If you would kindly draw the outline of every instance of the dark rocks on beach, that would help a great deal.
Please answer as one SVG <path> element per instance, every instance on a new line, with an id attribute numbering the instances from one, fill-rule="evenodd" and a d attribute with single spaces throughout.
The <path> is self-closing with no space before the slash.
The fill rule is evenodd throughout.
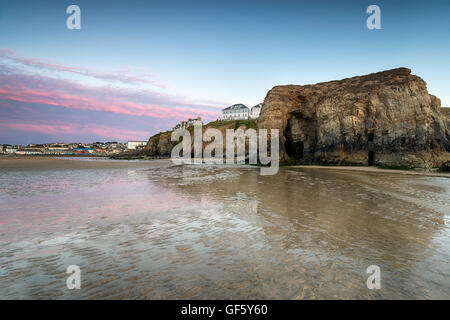
<path id="1" fill-rule="evenodd" d="M 443 163 L 439 171 L 444 172 L 450 172 L 450 161 L 446 161 L 448 162 Z"/>

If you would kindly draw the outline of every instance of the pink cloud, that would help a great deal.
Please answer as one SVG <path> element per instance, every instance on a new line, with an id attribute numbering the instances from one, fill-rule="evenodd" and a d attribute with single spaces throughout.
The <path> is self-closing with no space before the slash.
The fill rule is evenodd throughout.
<path id="1" fill-rule="evenodd" d="M 34 74 L 25 74 L 13 66 L 0 64 L 0 99 L 32 103 L 44 104 L 74 109 L 110 112 L 118 114 L 149 117 L 161 119 L 172 119 L 181 120 L 196 116 L 201 116 L 208 120 L 214 120 L 219 114 L 216 105 L 192 103 L 188 98 L 160 92 L 115 88 L 107 86 L 99 87 L 88 86 L 64 79 L 56 79 L 51 77 Z M 72 68 L 60 66 L 64 70 Z"/>
<path id="2" fill-rule="evenodd" d="M 115 74 L 100 73 L 79 68 L 45 62 L 35 59 L 22 58 L 9 49 L 0 49 L 0 111 L 2 119 L 0 123 L 0 132 L 6 133 L 11 141 L 21 132 L 23 137 L 29 137 L 27 142 L 40 134 L 54 136 L 58 141 L 60 136 L 69 137 L 102 137 L 121 141 L 130 140 L 147 140 L 151 134 L 169 129 L 178 122 L 185 119 L 200 116 L 206 121 L 215 120 L 219 115 L 220 103 L 209 101 L 197 101 L 188 97 L 140 86 L 113 86 L 109 85 L 93 86 L 62 75 L 77 73 L 97 79 L 112 79 L 119 82 L 143 83 L 152 75 L 145 75 L 141 78 L 134 75 L 120 74 L 118 79 Z M 47 114 L 53 108 L 58 108 L 54 114 Z M 57 71 L 55 77 L 55 73 L 42 71 Z M 119 124 L 122 117 L 124 122 Z"/>
<path id="3" fill-rule="evenodd" d="M 0 120 L 0 124 L 3 130 L 7 129 L 12 130 L 16 130 L 29 133 L 36 133 L 50 135 L 56 138 L 66 135 L 75 135 L 81 132 L 88 135 L 93 135 L 105 138 L 106 139 L 115 139 L 120 141 L 135 140 L 147 140 L 149 136 L 148 132 L 135 130 L 121 129 L 111 127 L 103 125 L 96 125 L 95 127 L 74 123 L 59 123 L 55 122 L 49 123 L 12 122 Z"/>
<path id="4" fill-rule="evenodd" d="M 18 89 L 8 88 L 4 89 L 0 89 L 0 95 L 3 99 L 29 103 L 33 103 L 64 107 L 68 108 L 95 111 L 101 111 L 110 112 L 118 114 L 149 117 L 163 119 L 171 119 L 175 118 L 180 120 L 199 115 L 205 118 L 214 118 L 217 112 L 201 110 L 178 108 L 170 108 L 154 105 L 144 105 L 136 103 L 123 101 L 107 101 L 112 99 L 106 97 L 103 101 L 95 97 L 81 97 L 55 91 L 44 92 L 22 87 Z"/>

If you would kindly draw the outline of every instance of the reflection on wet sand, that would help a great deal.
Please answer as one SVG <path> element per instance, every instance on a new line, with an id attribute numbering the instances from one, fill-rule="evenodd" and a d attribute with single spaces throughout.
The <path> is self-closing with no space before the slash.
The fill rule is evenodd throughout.
<path id="1" fill-rule="evenodd" d="M 384 173 L 356 172 L 285 167 L 275 176 L 260 176 L 258 168 L 219 166 L 173 166 L 168 162 L 156 161 L 144 166 L 131 164 L 125 168 L 72 168 L 55 172 L 40 170 L 32 171 L 9 171 L 0 175 L 0 245 L 0 298 L 78 298 L 173 299 L 190 298 L 295 299 L 450 298 L 450 239 L 449 235 L 450 179 L 436 177 L 422 177 Z M 78 264 L 82 271 L 82 289 L 71 291 L 66 288 L 65 269 L 71 264 Z M 366 267 L 378 264 L 382 273 L 382 290 L 369 290 L 366 286 Z"/>

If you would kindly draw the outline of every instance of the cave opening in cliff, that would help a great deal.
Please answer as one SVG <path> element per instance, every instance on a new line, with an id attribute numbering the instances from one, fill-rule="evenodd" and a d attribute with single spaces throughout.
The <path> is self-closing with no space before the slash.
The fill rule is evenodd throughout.
<path id="1" fill-rule="evenodd" d="M 304 149 L 304 145 L 303 141 L 299 140 L 300 141 L 293 141 L 292 137 L 288 136 L 287 137 L 285 146 L 286 148 L 286 152 L 290 158 L 291 158 L 296 161 L 302 159 L 303 157 Z"/>
<path id="2" fill-rule="evenodd" d="M 285 145 L 285 149 L 288 156 L 294 161 L 298 163 L 305 161 L 309 161 L 313 157 L 314 149 L 311 145 L 315 138 L 316 133 L 315 129 L 317 126 L 314 120 L 310 118 L 306 118 L 303 114 L 295 114 L 289 119 L 288 119 L 285 131 L 286 140 Z"/>
<path id="3" fill-rule="evenodd" d="M 369 166 L 373 166 L 374 164 L 374 159 L 375 155 L 374 151 L 369 151 L 368 156 L 368 164 Z"/>
<path id="4" fill-rule="evenodd" d="M 287 152 L 290 157 L 296 159 L 294 160 L 299 160 L 303 159 L 304 151 L 304 145 L 303 141 L 298 141 L 294 142 L 289 142 L 287 145 Z"/>

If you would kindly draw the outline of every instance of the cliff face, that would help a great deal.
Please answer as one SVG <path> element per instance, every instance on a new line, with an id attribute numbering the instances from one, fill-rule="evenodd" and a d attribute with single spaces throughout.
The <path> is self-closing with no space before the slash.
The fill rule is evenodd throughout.
<path id="1" fill-rule="evenodd" d="M 450 131 L 450 108 L 441 108 L 441 114 L 443 115 L 444 119 L 444 120 L 446 123 L 447 129 L 449 129 Z"/>
<path id="2" fill-rule="evenodd" d="M 153 157 L 170 157 L 173 147 L 179 142 L 172 142 L 171 137 L 172 131 L 168 131 L 150 137 L 144 151 L 145 155 Z M 257 129 L 256 122 L 253 120 L 237 120 L 235 121 L 215 121 L 207 124 L 203 126 L 203 132 L 208 129 L 213 128 L 219 130 L 224 138 L 223 143 L 224 148 L 223 153 L 224 155 L 226 153 L 225 146 L 226 146 L 226 142 L 225 138 L 227 129 L 231 129 L 235 130 L 239 128 L 245 130 L 249 128 Z M 190 133 L 192 138 L 191 149 L 193 154 L 194 139 L 193 138 L 194 136 L 193 131 L 195 127 L 191 126 L 187 129 Z M 208 142 L 202 142 L 203 148 L 210 143 Z M 246 141 L 246 150 L 248 153 L 248 141 Z"/>
<path id="3" fill-rule="evenodd" d="M 177 144 L 171 141 L 171 137 L 172 131 L 166 131 L 168 132 L 160 133 L 151 137 L 150 137 L 145 148 L 145 154 L 151 156 L 170 157 L 172 148 Z"/>
<path id="4" fill-rule="evenodd" d="M 335 81 L 302 86 L 296 85 L 277 86 L 268 92 L 262 108 L 258 124 L 259 128 L 280 128 L 280 153 L 281 161 L 294 161 L 298 163 L 344 164 L 369 165 L 410 165 L 428 167 L 437 166 L 450 157 L 450 135 L 445 118 L 440 111 L 440 100 L 427 92 L 426 83 L 419 77 L 411 74 L 410 69 L 400 68 L 382 72 Z"/>

